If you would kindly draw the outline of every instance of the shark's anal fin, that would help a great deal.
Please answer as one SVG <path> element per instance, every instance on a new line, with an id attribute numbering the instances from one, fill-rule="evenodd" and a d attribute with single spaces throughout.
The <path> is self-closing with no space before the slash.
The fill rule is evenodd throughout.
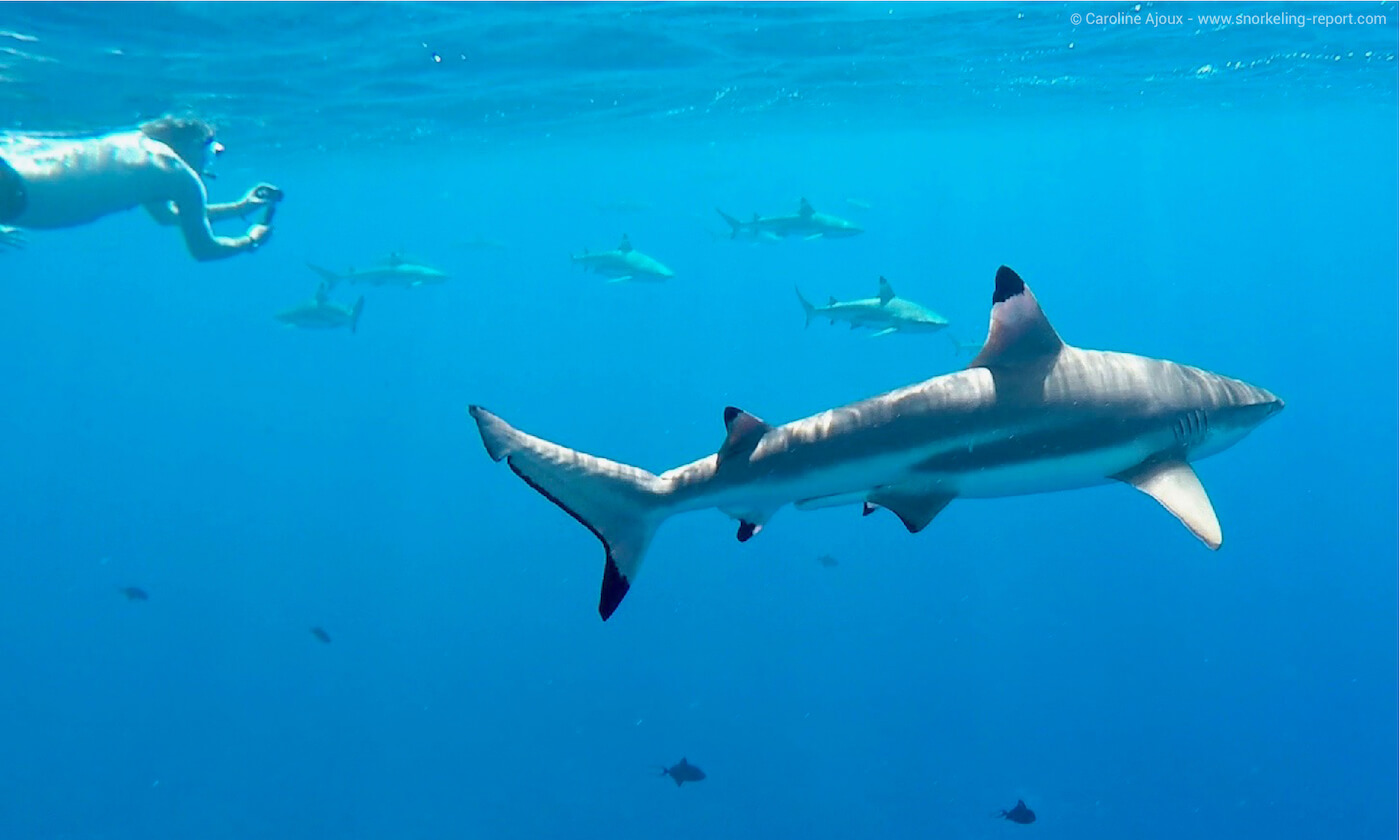
<path id="1" fill-rule="evenodd" d="M 765 434 L 772 429 L 770 425 L 755 416 L 730 405 L 724 412 L 724 420 L 726 428 L 726 437 L 718 451 L 718 469 L 728 460 L 737 457 L 745 457 L 752 453 L 754 449 Z"/>
<path id="2" fill-rule="evenodd" d="M 879 299 L 882 306 L 887 304 L 896 297 L 896 295 L 891 285 L 884 276 L 879 277 Z"/>
<path id="3" fill-rule="evenodd" d="M 1222 542 L 1222 531 L 1208 496 L 1198 477 L 1189 464 L 1179 460 L 1151 462 L 1113 476 L 1152 497 L 1177 518 L 1212 550 L 1218 549 Z"/>
<path id="4" fill-rule="evenodd" d="M 988 336 L 981 350 L 968 367 L 983 367 L 994 368 L 1053 359 L 1065 345 L 1045 316 L 1030 289 L 1012 269 L 1002 265 L 997 272 Z"/>
<path id="5" fill-rule="evenodd" d="M 894 488 L 883 488 L 871 493 L 863 509 L 863 515 L 870 515 L 876 508 L 886 508 L 897 515 L 910 533 L 917 533 L 924 529 L 956 496 L 950 494 L 922 491 L 907 491 Z"/>

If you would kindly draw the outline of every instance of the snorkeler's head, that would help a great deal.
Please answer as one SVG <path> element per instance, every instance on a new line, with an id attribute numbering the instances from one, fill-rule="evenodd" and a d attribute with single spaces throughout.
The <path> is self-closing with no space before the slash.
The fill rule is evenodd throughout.
<path id="1" fill-rule="evenodd" d="M 216 140 L 214 128 L 208 123 L 198 118 L 166 116 L 141 124 L 140 129 L 143 134 L 168 146 L 195 171 L 202 175 L 209 175 L 208 170 L 217 156 L 224 150 L 224 146 Z"/>

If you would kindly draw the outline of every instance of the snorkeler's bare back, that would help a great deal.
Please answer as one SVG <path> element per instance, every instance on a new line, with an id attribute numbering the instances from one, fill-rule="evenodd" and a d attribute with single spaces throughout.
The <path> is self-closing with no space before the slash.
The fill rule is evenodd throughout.
<path id="1" fill-rule="evenodd" d="M 166 145 L 150 139 L 137 130 L 84 139 L 27 137 L 0 145 L 0 156 L 24 179 L 25 209 L 11 222 L 19 227 L 39 229 L 65 228 L 84 224 L 110 214 L 153 203 L 199 201 L 202 205 L 204 189 L 197 175 Z"/>

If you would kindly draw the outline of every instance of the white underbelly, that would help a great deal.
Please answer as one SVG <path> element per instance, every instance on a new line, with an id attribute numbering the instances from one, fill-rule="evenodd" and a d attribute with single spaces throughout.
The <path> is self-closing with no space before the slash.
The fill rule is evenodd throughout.
<path id="1" fill-rule="evenodd" d="M 1109 482 L 1111 476 L 1141 463 L 1152 454 L 1148 447 L 1126 446 L 1095 450 L 1055 458 L 1015 463 L 963 472 L 927 475 L 936 484 L 961 497 L 989 498 L 1033 494 L 1088 487 Z"/>

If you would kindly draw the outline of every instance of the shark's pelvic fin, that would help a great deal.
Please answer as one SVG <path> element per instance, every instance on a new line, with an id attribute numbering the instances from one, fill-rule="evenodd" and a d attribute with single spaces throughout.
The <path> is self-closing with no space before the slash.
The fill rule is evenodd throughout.
<path id="1" fill-rule="evenodd" d="M 601 540 L 607 553 L 599 604 L 599 615 L 606 621 L 624 598 L 641 565 L 656 528 L 668 514 L 664 507 L 664 481 L 647 471 L 560 446 L 516 430 L 499 417 L 476 405 L 468 409 L 475 421 L 491 459 L 504 460 L 519 477 L 590 530 Z"/>
<path id="2" fill-rule="evenodd" d="M 872 334 L 871 338 L 892 334 L 898 331 L 898 327 L 887 327 Z M 853 323 L 853 329 L 855 326 Z"/>
<path id="3" fill-rule="evenodd" d="M 910 533 L 917 533 L 924 529 L 956 496 L 950 494 L 915 490 L 911 491 L 894 488 L 884 488 L 876 491 L 869 496 L 863 511 L 863 515 L 869 515 L 875 508 L 886 508 L 897 515 Z"/>
<path id="4" fill-rule="evenodd" d="M 896 295 L 890 283 L 882 275 L 879 279 L 879 299 L 882 306 L 887 304 L 896 297 Z"/>
<path id="5" fill-rule="evenodd" d="M 1030 289 L 1012 269 L 1002 265 L 997 272 L 988 336 L 981 350 L 968 367 L 1002 367 L 1054 358 L 1065 345 L 1045 316 Z"/>
<path id="6" fill-rule="evenodd" d="M 727 460 L 737 457 L 748 457 L 765 434 L 772 429 L 771 425 L 740 409 L 730 406 L 724 410 L 724 420 L 726 428 L 726 437 L 718 451 L 718 467 L 722 467 Z"/>
<path id="7" fill-rule="evenodd" d="M 1114 476 L 1152 497 L 1177 518 L 1212 550 L 1218 549 L 1222 543 L 1221 527 L 1207 494 L 1194 470 L 1184 460 L 1153 461 Z"/>

